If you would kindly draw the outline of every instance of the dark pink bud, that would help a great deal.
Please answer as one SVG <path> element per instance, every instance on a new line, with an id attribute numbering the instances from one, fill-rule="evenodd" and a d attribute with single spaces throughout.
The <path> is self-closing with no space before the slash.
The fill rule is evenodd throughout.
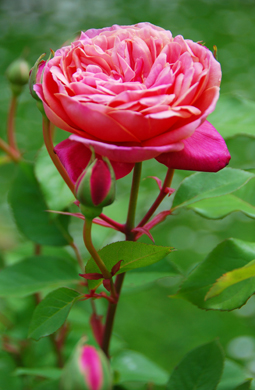
<path id="1" fill-rule="evenodd" d="M 69 360 L 63 369 L 60 384 L 61 390 L 100 390 L 112 390 L 112 374 L 107 356 L 101 350 L 96 348 L 93 346 L 84 344 L 84 340 L 81 340 L 75 349 Z"/>
<path id="2" fill-rule="evenodd" d="M 102 212 L 102 208 L 110 204 L 114 201 L 115 197 L 115 176 L 114 171 L 108 159 L 103 157 L 103 159 L 95 159 L 83 172 L 78 179 L 75 186 L 76 196 L 80 203 L 80 207 L 82 212 L 87 218 L 92 219 L 98 216 Z"/>
<path id="3" fill-rule="evenodd" d="M 84 378 L 89 390 L 100 390 L 102 386 L 103 380 L 103 371 L 101 361 L 97 351 L 93 346 L 86 345 L 82 348 L 79 362 L 80 372 L 84 375 Z"/>
<path id="4" fill-rule="evenodd" d="M 96 206 L 103 202 L 110 190 L 112 182 L 111 178 L 111 174 L 107 165 L 103 160 L 97 160 L 95 164 L 92 169 L 90 181 L 91 189 L 91 196 L 93 204 Z"/>

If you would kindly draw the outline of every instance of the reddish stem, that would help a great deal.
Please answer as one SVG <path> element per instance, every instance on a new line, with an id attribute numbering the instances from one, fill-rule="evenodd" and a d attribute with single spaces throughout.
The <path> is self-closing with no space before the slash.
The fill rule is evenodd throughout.
<path id="1" fill-rule="evenodd" d="M 134 170 L 133 175 L 131 191 L 130 195 L 128 212 L 125 227 L 126 240 L 133 241 L 134 239 L 134 234 L 132 234 L 132 229 L 134 228 L 136 207 L 137 205 L 138 193 L 141 175 L 142 163 L 137 163 Z M 110 341 L 112 333 L 114 322 L 117 307 L 118 299 L 115 303 L 109 303 L 105 325 L 103 338 L 102 343 L 102 348 L 108 358 L 109 358 L 109 351 Z M 120 295 L 121 289 L 124 281 L 125 273 L 120 273 L 122 274 L 117 275 L 115 283 L 115 289 L 117 297 L 121 296 Z"/>
<path id="2" fill-rule="evenodd" d="M 108 357 L 109 359 L 109 349 L 110 341 L 112 333 L 117 305 L 118 304 L 109 303 L 106 320 L 105 325 L 103 338 L 101 347 Z M 124 279 L 125 275 L 125 273 L 124 273 L 117 275 L 115 283 L 115 290 L 117 295 L 119 296 L 120 294 Z"/>
<path id="3" fill-rule="evenodd" d="M 7 134 L 8 140 L 10 147 L 16 151 L 19 154 L 18 148 L 16 143 L 15 132 L 15 126 L 14 122 L 15 120 L 15 116 L 17 104 L 17 97 L 13 95 L 11 99 L 11 101 L 8 115 L 7 130 Z"/>
<path id="4" fill-rule="evenodd" d="M 47 118 L 43 116 L 43 131 L 44 141 L 48 152 L 54 164 L 62 177 L 72 192 L 74 193 L 74 185 L 71 180 L 69 176 L 58 157 L 55 153 L 53 144 L 52 139 L 52 135 L 51 133 L 52 129 L 50 123 L 50 122 Z"/>
<path id="5" fill-rule="evenodd" d="M 5 141 L 0 138 L 0 149 L 2 149 L 11 159 L 12 160 L 17 163 L 20 160 L 21 156 L 19 152 L 8 145 Z"/>

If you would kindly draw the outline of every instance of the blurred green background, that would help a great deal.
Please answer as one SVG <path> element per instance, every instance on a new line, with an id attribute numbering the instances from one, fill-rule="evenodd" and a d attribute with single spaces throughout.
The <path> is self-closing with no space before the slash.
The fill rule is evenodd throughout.
<path id="1" fill-rule="evenodd" d="M 221 63 L 223 75 L 221 99 L 218 104 L 218 110 L 224 97 L 232 96 L 255 101 L 255 0 L 249 0 L 81 0 L 0 0 L 0 136 L 5 139 L 7 111 L 11 94 L 4 73 L 9 64 L 23 53 L 32 66 L 41 53 L 57 49 L 66 41 L 75 37 L 80 30 L 105 27 L 114 24 L 132 24 L 142 21 L 147 21 L 172 31 L 173 35 L 182 34 L 185 38 L 204 42 L 212 51 L 215 44 L 218 49 L 218 59 Z M 242 364 L 255 376 L 255 299 L 251 298 L 243 308 L 230 313 L 201 311 L 187 302 L 168 298 L 171 280 L 162 280 L 144 290 L 124 292 L 118 310 L 115 329 L 117 338 L 128 347 L 144 353 L 169 371 L 174 367 L 185 353 L 196 346 L 219 337 L 228 357 Z M 204 219 L 191 211 L 184 211 L 171 217 L 152 232 L 157 245 L 172 245 L 178 250 L 171 254 L 171 258 L 185 274 L 197 263 L 205 258 L 206 254 L 223 239 L 234 237 L 248 241 L 255 241 L 255 221 L 237 212 L 222 220 L 212 221 Z M 7 194 L 16 169 L 12 164 L 1 164 L 0 169 L 0 254 L 7 263 L 14 262 L 31 253 L 33 247 L 17 231 L 7 201 Z M 41 116 L 27 90 L 21 96 L 17 116 L 17 141 L 27 160 L 33 160 L 42 144 Z M 240 132 L 244 134 L 227 139 L 232 158 L 230 166 L 248 169 L 255 169 L 255 144 L 253 136 L 246 136 L 246 118 L 240 122 Z M 143 214 L 157 194 L 157 185 L 148 178 L 142 184 L 139 213 Z M 123 203 L 129 192 L 131 176 L 119 182 L 119 194 L 114 213 L 120 217 L 124 216 Z M 220 124 L 233 115 L 242 115 L 242 107 L 229 104 L 227 113 L 222 107 L 219 115 L 212 118 L 212 124 Z M 155 175 L 163 179 L 165 168 L 154 160 L 145 164 L 143 176 Z M 96 232 L 95 241 L 98 247 L 122 238 L 99 228 Z M 74 220 L 71 224 L 71 231 L 85 258 L 89 257 L 83 247 L 81 236 L 81 222 Z M 173 188 L 189 173 L 178 171 L 173 181 Z M 27 304 L 12 303 L 19 315 Z M 82 334 L 82 327 L 77 325 L 74 318 L 74 332 L 77 326 L 78 335 Z M 161 210 L 169 208 L 169 199 L 162 205 Z M 21 320 L 28 324 L 31 314 L 28 310 L 28 318 Z M 59 140 L 68 135 L 58 132 Z M 252 115 L 251 108 L 247 115 Z M 145 237 L 144 242 L 150 242 Z"/>

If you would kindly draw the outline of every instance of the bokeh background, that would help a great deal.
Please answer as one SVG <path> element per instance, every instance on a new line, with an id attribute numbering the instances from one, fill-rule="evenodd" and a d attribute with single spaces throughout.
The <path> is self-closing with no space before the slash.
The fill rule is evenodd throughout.
<path id="1" fill-rule="evenodd" d="M 231 123 L 231 117 L 237 117 L 240 123 L 240 134 L 228 138 L 227 142 L 232 156 L 230 166 L 238 168 L 255 169 L 255 142 L 252 133 L 254 115 L 255 83 L 255 0 L 249 0 L 51 0 L 0 0 L 0 135 L 5 139 L 7 111 L 11 94 L 5 75 L 5 70 L 12 61 L 23 54 L 32 66 L 41 53 L 49 53 L 50 48 L 56 50 L 65 42 L 73 38 L 82 30 L 119 24 L 130 25 L 144 20 L 172 31 L 173 35 L 180 34 L 195 41 L 203 41 L 212 51 L 215 44 L 218 49 L 218 59 L 222 66 L 223 77 L 220 100 L 217 107 L 219 111 L 212 115 L 212 123 L 219 126 L 219 130 L 224 130 L 226 119 Z M 115 329 L 115 342 L 144 353 L 169 371 L 176 365 L 186 352 L 199 345 L 218 337 L 226 352 L 226 356 L 244 366 L 255 376 L 255 299 L 251 298 L 244 307 L 233 312 L 204 312 L 184 301 L 171 299 L 167 296 L 174 290 L 173 282 L 168 278 L 149 285 L 142 289 L 125 290 L 119 306 Z M 199 262 L 222 240 L 233 237 L 248 241 L 255 241 L 255 221 L 240 213 L 234 213 L 221 220 L 206 220 L 191 211 L 184 211 L 171 217 L 152 232 L 157 245 L 173 245 L 177 250 L 170 255 L 171 259 L 185 275 Z M 4 262 L 13 263 L 32 252 L 32 245 L 16 229 L 7 199 L 8 190 L 15 173 L 14 165 L 0 163 L 0 256 Z M 28 160 L 34 160 L 42 143 L 41 116 L 27 90 L 21 96 L 17 116 L 17 137 L 19 145 Z M 138 213 L 142 214 L 149 206 L 157 194 L 157 186 L 150 178 L 142 182 Z M 129 192 L 131 176 L 119 182 L 118 199 L 111 212 L 121 219 L 125 214 L 125 200 Z M 165 168 L 153 160 L 145 164 L 143 176 L 155 175 L 163 179 Z M 121 238 L 98 228 L 95 235 L 95 242 L 98 247 Z M 85 258 L 89 258 L 81 240 L 81 222 L 73 220 L 70 229 Z M 74 329 L 79 336 L 83 331 L 79 306 L 71 313 Z M 26 303 L 15 300 L 12 304 L 18 316 L 26 310 Z M 191 173 L 176 171 L 173 187 L 177 186 L 181 179 Z M 26 318 L 20 317 L 20 323 L 25 327 L 32 316 L 28 309 Z M 26 365 L 33 365 L 35 357 L 39 354 L 38 349 L 34 356 L 27 359 Z M 168 209 L 170 202 L 168 198 L 161 209 Z M 70 255 L 68 249 L 60 249 L 61 254 Z M 232 97 L 229 104 L 223 106 L 223 100 Z M 60 131 L 57 136 L 62 139 L 68 135 Z M 246 134 L 246 121 L 250 125 L 249 135 Z M 47 349 L 40 340 L 41 353 Z M 18 330 L 17 338 L 25 330 Z M 244 113 L 243 106 L 249 107 Z M 146 237 L 143 242 L 149 242 Z M 46 249 L 50 254 L 52 249 Z"/>

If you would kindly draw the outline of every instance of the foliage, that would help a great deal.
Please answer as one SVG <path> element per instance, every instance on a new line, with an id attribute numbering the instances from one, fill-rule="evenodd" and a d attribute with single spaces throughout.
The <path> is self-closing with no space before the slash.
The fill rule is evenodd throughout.
<path id="1" fill-rule="evenodd" d="M 110 271 L 118 260 L 122 260 L 119 273 L 128 271 L 122 293 L 121 305 L 118 309 L 111 348 L 112 364 L 116 387 L 127 389 L 154 385 L 171 390 L 213 389 L 224 390 L 243 390 L 255 388 L 250 378 L 255 374 L 254 319 L 255 313 L 253 295 L 255 291 L 254 272 L 255 246 L 254 242 L 255 182 L 254 82 L 252 63 L 254 63 L 253 4 L 249 1 L 224 2 L 212 1 L 128 1 L 115 0 L 106 5 L 101 1 L 47 2 L 10 2 L 3 0 L 0 8 L 1 53 L 4 59 L 0 67 L 2 75 L 10 62 L 20 55 L 23 48 L 29 47 L 28 56 L 31 62 L 51 45 L 56 48 L 78 30 L 117 23 L 130 24 L 144 19 L 196 40 L 204 38 L 209 49 L 216 43 L 223 70 L 223 94 L 210 120 L 226 139 L 232 156 L 230 166 L 216 174 L 177 171 L 172 184 L 175 194 L 163 201 L 160 211 L 171 210 L 171 214 L 162 225 L 152 230 L 155 246 L 145 234 L 135 243 L 116 242 L 108 245 L 110 233 L 100 226 L 93 226 L 94 243 Z M 67 360 L 79 339 L 85 334 L 89 343 L 95 343 L 92 333 L 87 324 L 91 315 L 91 308 L 87 300 L 82 300 L 87 291 L 78 272 L 95 273 L 100 272 L 83 246 L 81 235 L 82 220 L 64 215 L 48 213 L 47 210 L 78 212 L 73 195 L 58 174 L 43 146 L 40 115 L 26 91 L 20 96 L 16 120 L 17 140 L 25 161 L 14 165 L 0 152 L 0 185 L 0 325 L 2 350 L 0 354 L 0 388 L 13 390 L 56 389 L 61 372 L 59 358 L 55 352 L 57 343 L 63 344 L 63 360 Z M 143 165 L 141 189 L 139 194 L 137 220 L 142 217 L 158 193 L 155 182 L 147 177 L 153 173 L 163 180 L 166 169 L 161 165 L 149 160 Z M 107 211 L 108 216 L 122 223 L 127 211 L 126 199 L 130 190 L 131 176 L 118 182 L 117 200 Z M 6 79 L 1 75 L 0 136 L 5 139 L 6 124 L 10 93 Z M 231 352 L 231 342 L 244 335 L 250 336 L 251 352 L 245 357 Z M 97 294 L 105 291 L 101 284 L 102 279 L 88 281 L 90 288 L 98 287 Z M 73 243 L 80 249 L 84 267 L 79 270 Z M 100 300 L 96 302 L 100 316 L 105 313 L 106 302 Z M 111 235 L 113 241 L 122 241 L 123 235 L 119 232 Z M 67 137 L 65 133 L 56 130 L 56 141 Z M 224 353 L 227 358 L 223 367 Z"/>

